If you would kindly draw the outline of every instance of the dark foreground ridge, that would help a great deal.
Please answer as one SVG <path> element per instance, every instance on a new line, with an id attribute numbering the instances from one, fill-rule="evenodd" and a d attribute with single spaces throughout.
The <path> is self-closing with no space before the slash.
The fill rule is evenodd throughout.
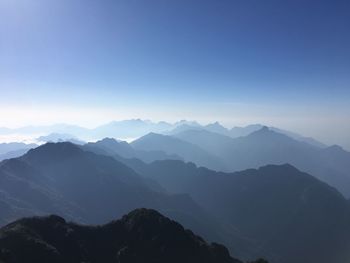
<path id="1" fill-rule="evenodd" d="M 36 217 L 20 219 L 0 229 L 0 262 L 7 263 L 41 262 L 60 263 L 94 262 L 103 263 L 111 262 L 126 263 L 176 262 L 191 263 L 237 263 L 241 261 L 231 258 L 228 251 L 224 246 L 214 243 L 209 245 L 201 238 L 193 234 L 190 230 L 186 230 L 178 223 L 163 216 L 155 210 L 145 209 L 137 209 L 117 220 L 103 226 L 85 226 L 67 222 L 62 218 L 54 215 L 45 217 Z"/>

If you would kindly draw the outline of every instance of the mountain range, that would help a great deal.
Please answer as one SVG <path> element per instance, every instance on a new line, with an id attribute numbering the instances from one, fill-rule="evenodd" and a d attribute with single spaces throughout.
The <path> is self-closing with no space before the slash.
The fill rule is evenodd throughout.
<path id="1" fill-rule="evenodd" d="M 113 158 L 88 152 L 71 143 L 48 143 L 30 151 L 20 158 L 6 160 L 0 163 L 0 178 L 1 182 L 0 189 L 1 196 L 0 201 L 3 207 L 0 212 L 0 218 L 4 221 L 9 222 L 21 216 L 48 214 L 58 214 L 68 219 L 86 223 L 103 223 L 118 217 L 127 212 L 138 207 L 153 207 L 158 209 L 176 212 L 178 204 L 185 201 L 186 205 L 181 205 L 181 212 L 185 213 L 184 207 L 191 211 L 197 211 L 196 204 L 184 195 L 169 196 L 164 193 L 152 191 L 147 186 L 152 180 L 146 179 L 140 176 L 130 168 Z M 105 209 L 101 209 L 102 204 Z"/>
<path id="2" fill-rule="evenodd" d="M 264 165 L 289 163 L 301 170 L 305 171 L 336 188 L 347 197 L 350 197 L 350 153 L 338 146 L 333 146 L 322 148 L 303 142 L 294 139 L 288 136 L 265 127 L 248 135 L 236 138 L 232 138 L 216 133 L 210 132 L 203 130 L 188 130 L 172 135 L 183 141 L 189 142 L 201 148 L 207 152 L 218 157 L 226 165 L 220 170 L 227 171 L 234 171 L 251 168 L 257 168 Z M 195 162 L 197 165 L 201 165 Z M 206 167 L 210 166 L 202 165 Z"/>
<path id="3" fill-rule="evenodd" d="M 311 262 L 326 263 L 330 262 L 341 263 L 349 261 L 350 237 L 350 153 L 338 146 L 327 146 L 313 139 L 272 127 L 266 127 L 259 124 L 228 129 L 215 122 L 205 126 L 194 122 L 182 121 L 175 124 L 155 123 L 139 120 L 114 122 L 96 129 L 87 129 L 67 126 L 59 132 L 36 138 L 44 145 L 18 143 L 0 144 L 0 225 L 5 225 L 22 217 L 55 214 L 68 220 L 84 224 L 103 224 L 139 207 L 152 208 L 177 221 L 210 241 L 224 244 L 234 256 L 248 261 L 263 257 L 274 263 L 307 263 Z M 85 143 L 73 133 L 65 133 L 70 130 L 96 136 L 113 135 L 93 142 Z M 129 143 L 115 137 L 140 137 Z"/>
<path id="4" fill-rule="evenodd" d="M 133 139 L 138 138 L 152 132 L 168 135 L 176 134 L 182 131 L 196 129 L 205 130 L 228 136 L 234 138 L 247 135 L 264 127 L 262 124 L 255 124 L 242 127 L 234 127 L 231 129 L 226 128 L 217 122 L 206 125 L 202 125 L 194 121 L 190 121 L 182 120 L 174 123 L 170 123 L 162 121 L 158 122 L 153 122 L 148 120 L 134 119 L 130 120 L 115 121 L 93 128 L 84 128 L 76 125 L 60 124 L 41 126 L 29 126 L 11 129 L 9 128 L 0 128 L 0 135 L 18 134 L 31 135 L 49 136 L 52 138 L 41 140 L 47 142 L 57 142 L 61 139 L 66 141 L 73 138 L 78 138 L 85 141 L 95 141 L 107 137 L 122 139 Z M 286 135 L 299 141 L 303 141 L 318 147 L 327 147 L 324 144 L 312 138 L 303 136 L 296 133 L 280 129 L 273 127 L 269 128 L 273 130 Z M 53 135 L 59 133 L 59 137 Z M 33 137 L 34 140 L 39 138 Z"/>
<path id="5" fill-rule="evenodd" d="M 213 170 L 229 172 L 258 167 L 270 164 L 280 164 L 289 163 L 301 170 L 309 173 L 332 186 L 336 187 L 345 197 L 350 198 L 350 153 L 338 146 L 321 147 L 295 139 L 267 127 L 264 127 L 245 136 L 234 138 L 214 132 L 211 132 L 198 127 L 194 129 L 182 129 L 177 133 L 166 135 L 151 133 L 144 136 L 130 143 L 134 149 L 146 151 L 162 151 L 169 155 L 175 155 L 187 162 L 192 162 L 199 166 L 206 167 Z"/>
<path id="6" fill-rule="evenodd" d="M 188 193 L 198 204 L 211 213 L 215 215 L 234 229 L 238 230 L 239 234 L 254 244 L 255 251 L 250 251 L 255 255 L 263 255 L 273 262 L 345 262 L 349 261 L 350 208 L 349 203 L 338 191 L 310 175 L 301 172 L 290 165 L 270 165 L 257 169 L 251 169 L 230 174 L 212 171 L 205 168 L 197 168 L 194 164 L 168 160 L 170 161 L 158 161 L 148 165 L 134 165 L 135 171 L 158 182 L 171 193 Z"/>
<path id="7" fill-rule="evenodd" d="M 241 172 L 231 173 L 218 172 L 178 160 L 160 160 L 148 163 L 135 158 L 125 158 L 113 153 L 113 158 L 105 152 L 97 154 L 92 152 L 96 146 L 92 145 L 87 148 L 69 143 L 48 143 L 30 151 L 20 158 L 6 160 L 0 163 L 0 217 L 2 226 L 23 216 L 57 214 L 68 220 L 91 224 L 102 224 L 119 217 L 133 209 L 144 207 L 156 209 L 211 241 L 223 243 L 233 255 L 239 258 L 251 260 L 263 256 L 273 263 L 344 262 L 349 261 L 350 235 L 350 204 L 337 190 L 308 174 L 301 172 L 290 165 L 270 165 L 257 169 L 249 169 Z"/>
<path id="8" fill-rule="evenodd" d="M 133 209 L 144 207 L 156 209 L 176 220 L 200 234 L 209 240 L 221 242 L 228 237 L 239 241 L 239 237 L 228 235 L 224 235 L 224 231 L 213 216 L 209 214 L 193 201 L 188 194 L 169 194 L 154 180 L 140 176 L 135 171 L 116 159 L 105 155 L 97 154 L 84 150 L 79 146 L 67 142 L 65 143 L 48 143 L 31 150 L 21 157 L 7 160 L 0 162 L 0 224 L 3 225 L 24 216 L 55 214 L 59 215 L 67 219 L 86 224 L 101 224 L 119 217 Z"/>
<path id="9" fill-rule="evenodd" d="M 153 150 L 148 151 L 140 150 L 136 149 L 126 142 L 124 141 L 118 141 L 112 138 L 105 138 L 93 143 L 91 142 L 84 145 L 81 148 L 85 150 L 91 151 L 95 153 L 118 157 L 118 156 L 126 158 L 136 158 L 143 161 L 148 163 L 157 160 L 168 160 L 166 159 L 182 160 L 182 158 L 175 154 L 168 154 L 165 152 L 160 150 L 152 151 Z"/>
<path id="10" fill-rule="evenodd" d="M 204 166 L 209 168 L 218 170 L 222 169 L 225 165 L 219 158 L 204 150 L 199 146 L 192 143 L 188 141 L 181 140 L 172 136 L 164 135 L 154 133 L 150 133 L 134 141 L 130 144 L 134 149 L 146 151 L 162 151 L 169 155 L 174 154 L 183 158 L 184 160 L 193 162 L 200 166 Z"/>

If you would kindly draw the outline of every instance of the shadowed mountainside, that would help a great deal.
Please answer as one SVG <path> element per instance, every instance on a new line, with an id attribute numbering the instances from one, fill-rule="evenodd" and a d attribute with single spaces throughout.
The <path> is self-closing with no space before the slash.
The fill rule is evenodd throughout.
<path id="1" fill-rule="evenodd" d="M 104 223 L 138 207 L 147 207 L 156 209 L 176 220 L 212 241 L 223 243 L 239 258 L 250 259 L 263 256 L 276 263 L 341 262 L 349 260 L 347 252 L 349 248 L 349 202 L 333 188 L 311 176 L 301 172 L 289 165 L 267 166 L 256 170 L 252 169 L 236 173 L 222 173 L 203 168 L 198 168 L 193 164 L 175 160 L 164 160 L 147 164 L 137 159 L 128 159 L 115 155 L 114 158 L 84 151 L 79 147 L 70 143 L 49 143 L 30 151 L 21 158 L 7 160 L 0 163 L 0 223 L 4 224 L 17 218 L 30 215 L 58 214 L 68 219 L 86 223 Z"/>
<path id="2" fill-rule="evenodd" d="M 188 194 L 170 195 L 152 179 L 141 177 L 133 170 L 114 158 L 85 151 L 70 143 L 48 143 L 29 152 L 25 155 L 19 158 L 7 160 L 0 163 L 0 223 L 4 224 L 25 216 L 38 215 L 57 214 L 69 220 L 91 224 L 100 224 L 121 216 L 127 212 L 138 207 L 144 207 L 156 209 L 180 222 L 187 227 L 192 229 L 209 240 L 223 242 L 230 240 L 236 244 L 242 244 L 240 236 L 232 233 L 225 234 L 221 224 L 211 215 L 206 212 L 191 199 Z M 249 253 L 242 249 L 244 255 Z"/>
<path id="3" fill-rule="evenodd" d="M 145 176 L 154 179 L 171 193 L 189 193 L 194 200 L 208 211 L 214 214 L 224 222 L 239 230 L 241 235 L 254 242 L 256 251 L 252 254 L 257 257 L 263 255 L 273 262 L 286 263 L 298 262 L 302 263 L 315 262 L 323 263 L 332 262 L 347 262 L 350 258 L 348 252 L 350 248 L 350 209 L 349 202 L 335 189 L 307 174 L 301 172 L 289 165 L 270 165 L 257 170 L 251 169 L 230 174 L 212 171 L 205 168 L 197 168 L 194 164 L 168 160 L 170 161 L 158 161 L 148 165 L 134 163 L 134 169 Z"/>
<path id="4" fill-rule="evenodd" d="M 122 263 L 147 262 L 154 262 L 215 263 L 239 263 L 239 261 L 230 257 L 228 250 L 224 246 L 214 243 L 209 245 L 201 238 L 193 234 L 190 230 L 186 230 L 179 224 L 163 216 L 155 210 L 139 209 L 131 212 L 118 220 L 102 226 L 84 226 L 66 222 L 63 218 L 56 216 L 29 218 L 19 220 L 0 229 L 0 259 L 5 263 L 43 262 L 58 263 L 94 262 L 99 263 L 118 262 Z"/>

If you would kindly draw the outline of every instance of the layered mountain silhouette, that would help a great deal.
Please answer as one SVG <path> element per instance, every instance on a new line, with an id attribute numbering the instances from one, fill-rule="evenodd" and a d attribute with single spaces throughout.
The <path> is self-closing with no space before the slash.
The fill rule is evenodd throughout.
<path id="1" fill-rule="evenodd" d="M 46 263 L 94 262 L 98 263 L 119 262 L 129 263 L 140 262 L 156 262 L 213 263 L 238 263 L 242 261 L 231 258 L 228 251 L 224 246 L 214 243 L 209 245 L 202 238 L 183 228 L 180 224 L 165 217 L 154 210 L 144 209 L 137 209 L 117 220 L 102 226 L 85 226 L 66 222 L 63 218 L 55 216 L 27 218 L 19 220 L 0 229 L 0 260 L 5 263 L 41 262 Z"/>
<path id="2" fill-rule="evenodd" d="M 112 138 L 105 138 L 101 140 L 94 143 L 90 143 L 83 145 L 82 149 L 94 152 L 98 154 L 103 154 L 113 156 L 117 155 L 121 157 L 128 158 L 136 158 L 148 163 L 157 160 L 163 160 L 167 159 L 182 160 L 180 156 L 173 154 L 168 154 L 162 151 L 146 151 L 134 149 L 131 145 L 124 141 L 118 141 Z"/>
<path id="3" fill-rule="evenodd" d="M 20 215 L 45 214 L 53 213 L 61 215 L 67 218 L 86 223 L 102 223 L 120 216 L 128 211 L 141 206 L 159 208 L 173 207 L 170 202 L 177 203 L 176 197 L 167 196 L 150 190 L 147 186 L 148 182 L 137 174 L 130 168 L 110 157 L 99 155 L 84 151 L 70 143 L 49 143 L 28 152 L 27 154 L 20 158 L 7 160 L 0 163 L 0 170 L 2 202 L 13 208 L 9 211 L 4 210 L 0 211 L 2 220 L 11 221 Z M 179 201 L 187 198 L 181 197 Z M 187 204 L 192 204 L 190 199 Z"/>
<path id="4" fill-rule="evenodd" d="M 196 129 L 199 130 L 204 130 L 217 133 L 234 138 L 245 136 L 264 127 L 260 124 L 254 124 L 243 127 L 234 127 L 229 129 L 216 122 L 206 125 L 202 125 L 195 121 L 190 121 L 182 120 L 173 124 L 164 121 L 154 122 L 148 120 L 134 119 L 129 120 L 115 121 L 90 129 L 74 125 L 63 124 L 59 124 L 43 126 L 27 126 L 13 129 L 0 127 L 0 134 L 6 135 L 17 134 L 32 136 L 34 140 L 38 135 L 47 134 L 51 136 L 47 138 L 43 137 L 40 141 L 49 142 L 70 141 L 75 142 L 70 139 L 75 138 L 79 138 L 79 141 L 95 141 L 107 137 L 122 139 L 124 140 L 135 139 L 150 133 L 158 133 L 168 135 L 172 135 L 183 131 Z M 271 130 L 284 134 L 296 140 L 308 143 L 314 146 L 322 148 L 326 146 L 322 143 L 312 138 L 303 136 L 296 133 L 280 129 L 274 127 L 270 127 Z M 59 134 L 58 138 L 55 134 Z M 71 135 L 68 137 L 64 135 Z"/>
<path id="5" fill-rule="evenodd" d="M 230 129 L 223 126 L 218 122 L 216 122 L 203 126 L 196 123 L 193 124 L 184 122 L 186 123 L 177 126 L 167 134 L 172 135 L 191 130 L 203 131 L 207 131 L 227 136 L 232 138 L 236 138 L 246 136 L 261 129 L 266 127 L 260 124 L 254 124 L 248 125 L 244 127 L 234 127 Z M 323 148 L 327 147 L 326 145 L 310 137 L 306 137 L 296 133 L 274 127 L 269 127 L 270 130 L 286 135 L 289 137 L 298 141 L 307 143 L 316 147 Z"/>
<path id="6" fill-rule="evenodd" d="M 121 216 L 131 210 L 140 207 L 154 208 L 171 217 L 200 234 L 209 240 L 223 242 L 224 239 L 233 239 L 237 244 L 240 237 L 232 234 L 225 235 L 221 225 L 217 223 L 216 219 L 205 211 L 192 200 L 188 194 L 168 195 L 161 186 L 152 179 L 145 178 L 139 175 L 133 170 L 114 158 L 85 151 L 71 143 L 48 143 L 30 151 L 22 157 L 3 161 L 0 165 L 0 221 L 2 225 L 24 216 L 57 214 L 69 220 L 91 224 L 100 224 Z"/>
<path id="7" fill-rule="evenodd" d="M 305 171 L 335 187 L 348 198 L 350 195 L 350 153 L 337 146 L 324 148 L 320 148 L 304 142 L 298 141 L 280 133 L 274 131 L 264 126 L 263 128 L 246 136 L 233 139 L 227 136 L 203 130 L 188 130 L 172 136 L 182 140 L 199 146 L 207 152 L 217 156 L 226 165 L 220 170 L 229 171 L 234 171 L 258 167 L 269 164 L 278 164 L 289 163 L 301 170 Z"/>
<path id="8" fill-rule="evenodd" d="M 135 166 L 134 169 L 145 176 L 154 179 L 170 192 L 175 193 L 189 193 L 197 203 L 229 225 L 247 239 L 254 243 L 255 251 L 251 251 L 253 256 L 265 256 L 272 262 L 289 263 L 298 262 L 302 263 L 313 262 L 348 262 L 350 258 L 349 252 L 350 246 L 350 204 L 338 191 L 310 175 L 301 172 L 290 165 L 271 165 L 263 167 L 257 170 L 251 169 L 230 174 L 212 171 L 205 168 L 197 168 L 194 164 L 168 160 L 155 162 L 149 165 Z"/>
<path id="9" fill-rule="evenodd" d="M 129 211 L 138 207 L 154 208 L 158 210 L 211 241 L 215 241 L 225 244 L 233 255 L 243 259 L 252 259 L 263 256 L 276 263 L 343 262 L 349 261 L 350 227 L 350 204 L 338 191 L 310 175 L 301 172 L 289 165 L 270 165 L 257 170 L 251 169 L 235 173 L 216 172 L 205 168 L 198 168 L 192 163 L 188 163 L 178 160 L 160 160 L 148 164 L 137 159 L 128 159 L 113 153 L 112 157 L 106 156 L 105 151 L 101 154 L 89 152 L 93 147 L 89 149 L 69 143 L 48 143 L 30 151 L 22 157 L 3 161 L 0 165 L 0 224 L 5 224 L 23 216 L 57 214 L 67 219 L 90 224 L 100 224 L 121 216 Z M 333 155 L 344 150 L 338 147 L 325 149 Z M 182 141 L 169 136 L 161 136 L 177 141 Z M 271 132 L 265 129 L 259 132 Z"/>
<path id="10" fill-rule="evenodd" d="M 138 150 L 149 151 L 162 151 L 168 154 L 174 154 L 182 157 L 186 161 L 193 162 L 200 166 L 204 166 L 213 169 L 220 169 L 226 166 L 217 156 L 206 151 L 199 146 L 183 140 L 180 140 L 171 136 L 158 134 L 154 133 L 150 133 L 132 142 L 131 145 L 134 148 Z"/>

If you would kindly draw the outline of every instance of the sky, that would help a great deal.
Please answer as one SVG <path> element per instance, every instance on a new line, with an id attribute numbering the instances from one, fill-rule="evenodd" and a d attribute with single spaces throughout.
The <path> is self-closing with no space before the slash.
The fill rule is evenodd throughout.
<path id="1" fill-rule="evenodd" d="M 137 118 L 175 122 L 180 119 L 197 120 L 202 123 L 218 121 L 229 127 L 257 123 L 261 123 L 295 131 L 331 144 L 338 144 L 350 148 L 350 2 L 335 0 L 210 0 L 16 0 L 0 0 L 0 126 L 14 127 L 65 122 L 90 127 L 114 120 Z"/>

